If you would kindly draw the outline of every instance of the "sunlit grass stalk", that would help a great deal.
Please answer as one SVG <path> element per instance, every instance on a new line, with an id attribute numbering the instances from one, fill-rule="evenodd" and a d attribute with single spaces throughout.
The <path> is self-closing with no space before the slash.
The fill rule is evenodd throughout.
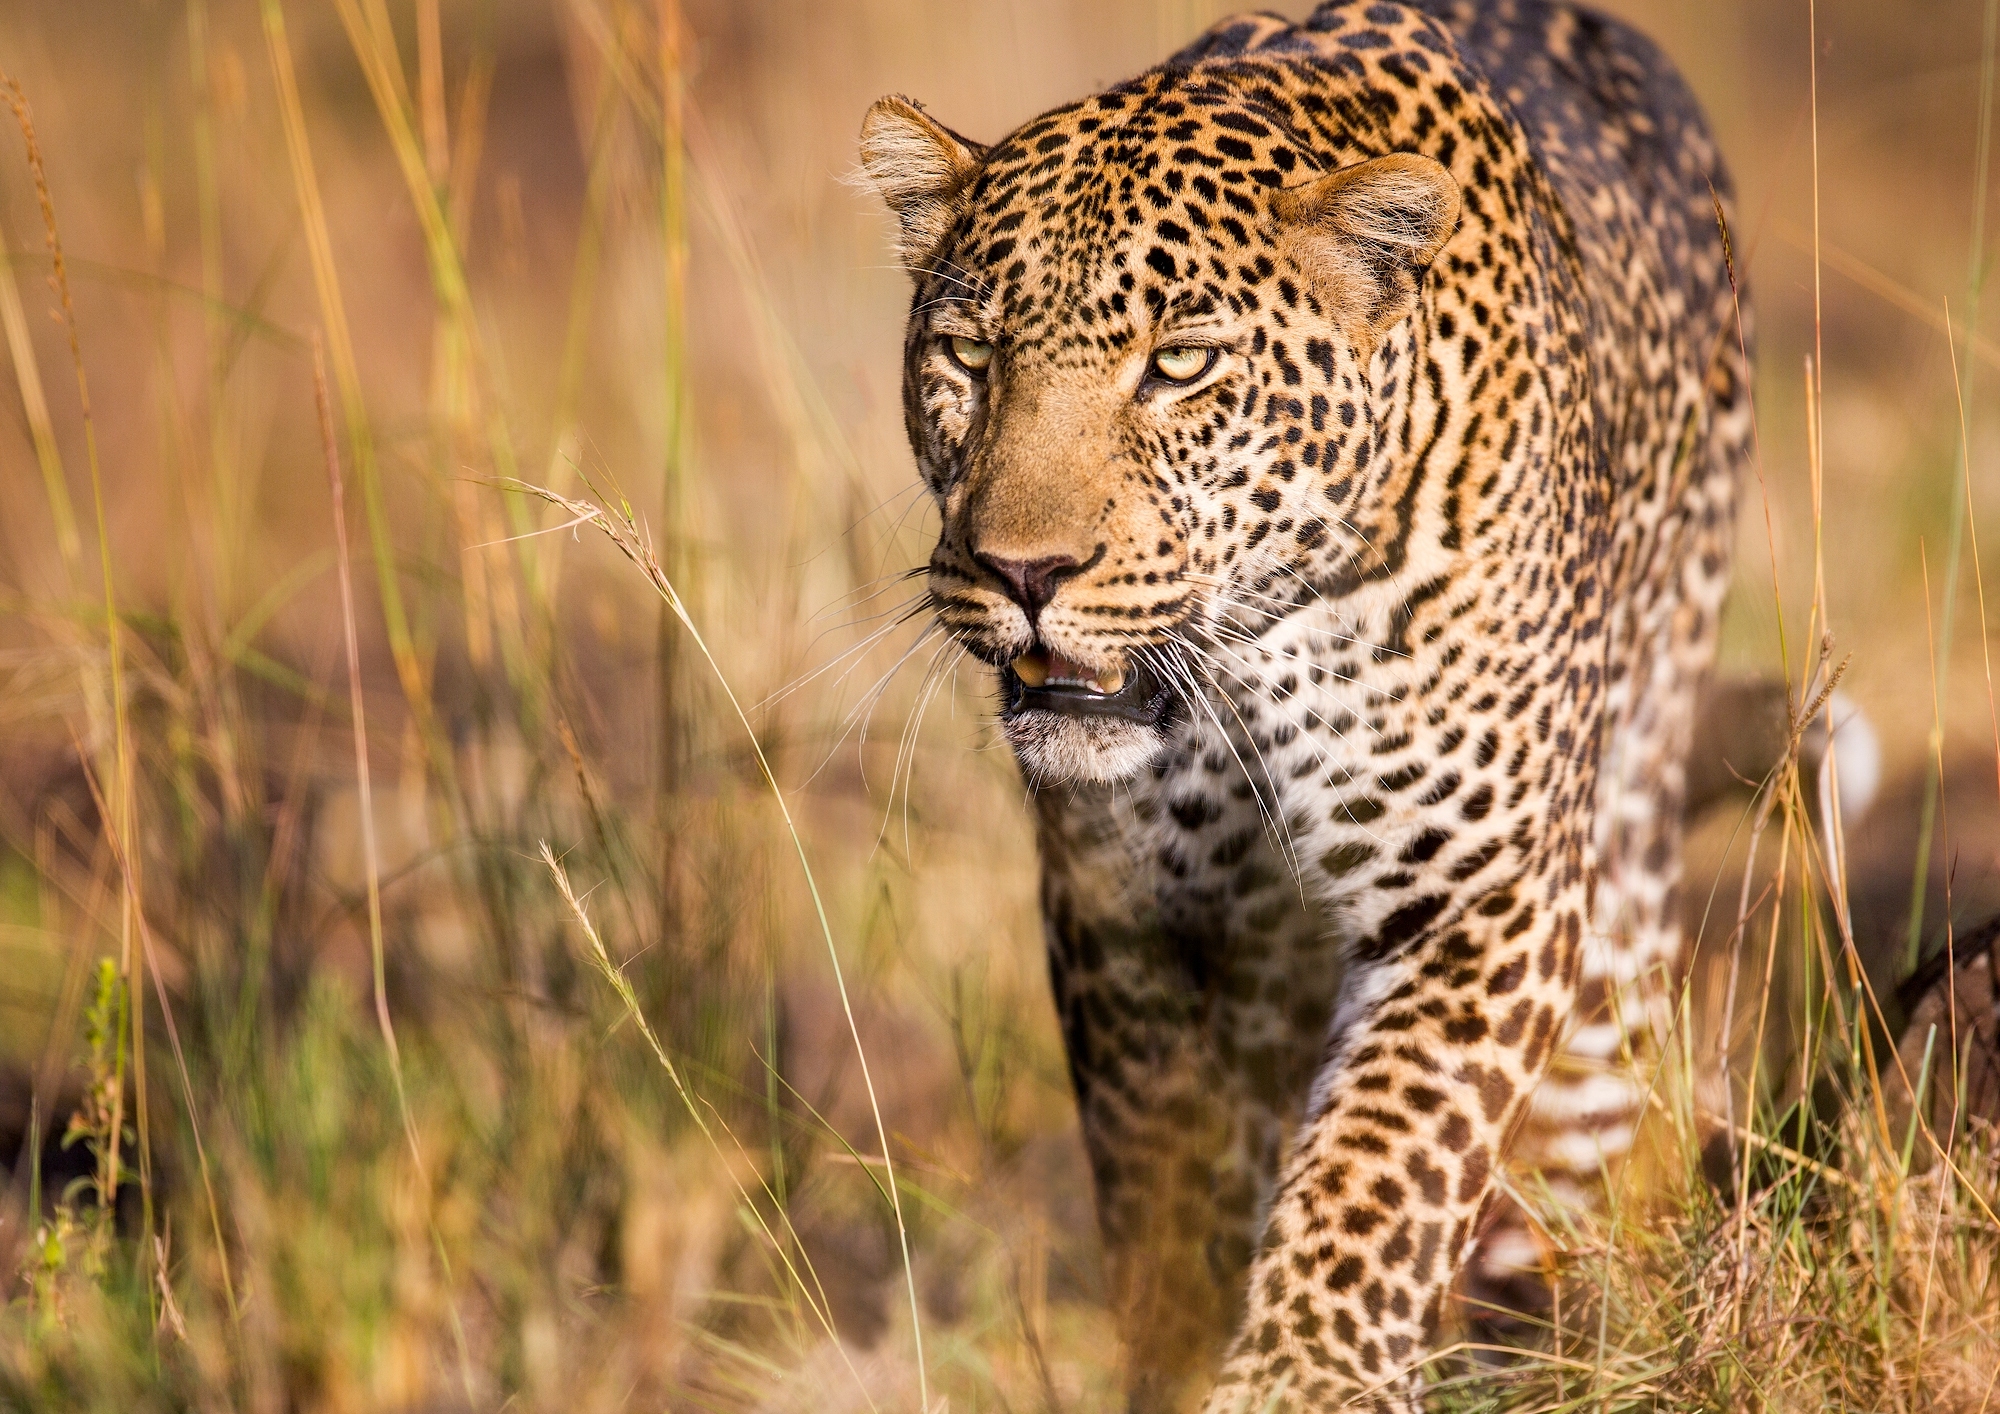
<path id="1" fill-rule="evenodd" d="M 1982 659 L 1995 751 L 1996 786 L 2000 788 L 2000 698 L 1996 698 L 1992 668 L 1991 635 L 1988 625 L 1971 483 L 1969 475 L 1961 479 L 1974 575 L 1975 596 L 1979 616 Z M 1970 440 L 1963 384 L 1949 320 L 1948 304 L 1945 310 L 1947 347 L 1950 353 L 1958 420 L 1958 431 L 1962 457 L 1969 461 Z"/>
<path id="2" fill-rule="evenodd" d="M 687 657 L 675 617 L 687 617 L 687 596 L 700 597 L 702 585 L 691 549 L 695 540 L 686 465 L 692 438 L 687 418 L 686 309 L 687 228 L 685 35 L 679 0 L 657 0 L 658 104 L 656 113 L 660 150 L 658 206 L 662 305 L 660 322 L 662 427 L 660 503 L 663 543 L 659 548 L 662 576 L 680 590 L 673 603 L 661 600 L 654 633 L 658 779 L 656 816 L 660 837 L 658 917 L 662 934 L 685 925 L 685 842 L 689 815 L 686 795 L 694 750 L 694 716 Z M 608 67 L 602 86 L 606 118 L 613 96 L 628 91 L 613 78 L 633 66 L 622 62 Z M 765 949 L 767 980 L 771 975 L 771 949 Z M 773 1173 L 780 1185 L 786 1178 L 781 1164 Z M 621 34 L 616 41 L 621 58 L 627 54 Z"/>
<path id="3" fill-rule="evenodd" d="M 418 104 L 427 174 L 433 184 L 441 184 L 448 179 L 451 154 L 444 90 L 442 31 L 439 0 L 416 0 L 419 81 Z"/>
<path id="4" fill-rule="evenodd" d="M 1824 625 L 1825 597 L 1822 500 L 1824 369 L 1822 265 L 1818 255 L 1821 231 L 1821 171 L 1819 138 L 1817 8 L 1816 0 L 1808 0 L 1810 167 L 1813 244 L 1812 276 L 1813 348 L 1807 363 L 1806 447 L 1813 537 L 1813 582 L 1806 631 L 1801 649 L 1807 659 L 1801 666 L 1800 682 L 1812 684 L 1822 655 L 1822 635 L 1814 631 Z"/>
<path id="5" fill-rule="evenodd" d="M 234 1286 L 229 1252 L 224 1238 L 206 1150 L 201 1136 L 200 1115 L 174 1014 L 163 983 L 152 937 L 136 887 L 129 854 L 119 833 L 108 824 L 114 819 L 90 765 L 87 752 L 77 743 L 77 754 L 92 797 L 107 824 L 106 839 L 118 867 L 143 952 L 147 958 L 156 999 L 159 1004 L 181 1086 L 228 1309 L 233 1322 L 240 1322 L 241 1313 Z M 131 1010 L 143 1007 L 143 997 L 133 996 Z"/>
<path id="6" fill-rule="evenodd" d="M 592 4 L 575 3 L 570 9 L 644 128 L 660 144 L 663 257 L 668 305 L 666 388 L 669 468 L 686 459 L 685 372 L 673 350 L 684 343 L 684 313 L 675 314 L 676 293 L 684 283 L 689 213 L 700 213 L 727 261 L 751 319 L 753 341 L 793 457 L 787 555 L 796 561 L 809 556 L 796 541 L 819 524 L 811 509 L 833 477 L 844 483 L 853 499 L 868 500 L 860 460 L 826 398 L 772 289 L 695 105 L 685 89 L 685 21 L 675 0 L 662 0 L 660 75 L 651 86 L 623 37 Z M 661 553 L 685 604 L 697 567 L 685 556 L 688 538 L 682 527 L 690 512 L 690 489 L 682 475 L 669 472 Z M 663 632 L 658 639 L 663 688 L 678 682 L 672 636 Z M 551 486 L 566 495 L 568 467 Z M 798 621 L 795 602 L 782 622 Z M 671 737 L 662 745 L 670 753 L 680 747 Z M 796 596 L 799 586 L 787 583 L 787 592 Z"/>
<path id="7" fill-rule="evenodd" d="M 411 195 L 432 267 L 432 279 L 438 296 L 449 310 L 469 315 L 470 295 L 461 259 L 434 177 L 427 165 L 426 148 L 411 124 L 409 95 L 396 50 L 394 32 L 383 0 L 333 0 L 391 141 L 391 148 Z"/>
<path id="8" fill-rule="evenodd" d="M 826 908 L 799 830 L 755 730 L 708 645 L 661 566 L 651 544 L 626 505 L 614 514 L 606 507 L 561 496 L 543 487 L 524 487 L 569 513 L 572 525 L 594 525 L 640 570 L 671 610 L 701 654 L 745 734 L 797 854 L 832 967 L 845 1022 L 855 1050 L 881 1150 L 887 1190 L 898 1235 L 911 1315 L 922 1410 L 929 1414 L 928 1378 L 924 1361 L 921 1317 L 907 1228 L 898 1191 L 886 1129 Z"/>
<path id="9" fill-rule="evenodd" d="M 765 1190 L 793 1242 L 781 1241 L 737 1173 L 709 1121 L 714 1108 L 699 1100 L 649 1022 L 625 973 L 613 963 L 583 901 L 575 892 L 566 871 L 546 840 L 540 843 L 540 855 L 570 913 L 586 937 L 593 967 L 604 977 L 665 1073 L 678 1099 L 712 1151 L 735 1192 L 742 1211 L 764 1237 L 829 1340 L 834 1343 L 870 1408 L 875 1408 L 873 1398 L 839 1341 L 822 1283 L 776 1195 Z M 807 1269 L 802 1276 L 789 1254 L 794 1245 Z M 716 1116 L 716 1124 L 727 1134 L 729 1128 Z"/>
<path id="10" fill-rule="evenodd" d="M 477 1403 L 470 1354 L 459 1315 L 450 1261 L 436 1222 L 430 1184 L 407 1094 L 399 1045 L 388 1003 L 380 889 L 381 869 L 374 822 L 366 721 L 347 538 L 343 479 L 321 345 L 316 338 L 313 349 L 313 380 L 316 406 L 328 478 L 337 551 L 336 561 L 348 682 L 360 830 L 363 851 L 374 1012 L 388 1058 L 400 1118 L 446 1288 L 445 1296 L 467 1402 Z"/>
<path id="11" fill-rule="evenodd" d="M 41 474 L 56 534 L 56 543 L 68 593 L 74 594 L 81 579 L 81 544 L 62 462 L 40 376 L 39 367 L 17 285 L 10 253 L 6 249 L 4 231 L 0 231 L 0 326 L 4 332 L 25 417 Z"/>
<path id="12" fill-rule="evenodd" d="M 662 389 L 666 413 L 662 500 L 672 541 L 667 566 L 671 572 L 684 566 L 679 551 L 684 534 L 686 456 L 688 448 L 686 366 L 686 276 L 688 257 L 686 210 L 686 79 L 684 64 L 687 38 L 679 0 L 659 0 L 661 119 L 660 219 L 663 291 L 662 350 Z"/>
<path id="13" fill-rule="evenodd" d="M 556 379 L 556 399 L 551 428 L 549 460 L 545 472 L 546 484 L 566 494 L 576 452 L 578 399 L 588 359 L 592 318 L 595 308 L 613 153 L 612 135 L 619 94 L 617 86 L 607 81 L 600 85 L 592 115 L 587 147 L 585 185 L 575 252 L 572 258 L 566 324 Z M 554 594 L 559 584 L 565 536 L 540 537 L 533 549 L 541 582 Z"/>
<path id="14" fill-rule="evenodd" d="M 356 357 L 286 29 L 282 0 L 260 0 L 260 9 L 295 190 L 305 234 L 329 359 L 340 396 L 347 439 L 361 486 L 384 621 L 403 694 L 428 737 L 431 708 L 428 681 L 416 647 L 397 574 L 396 559 Z"/>
<path id="15" fill-rule="evenodd" d="M 1969 468 L 1970 441 L 1965 402 L 1965 394 L 1956 347 L 1952 341 L 1947 307 L 1947 345 L 1950 355 L 1956 404 L 1961 463 L 1968 467 L 1967 474 L 1960 478 L 1979 619 L 1982 665 L 1995 751 L 1996 784 L 2000 784 L 2000 701 L 1996 700 L 1983 578 Z M 1958 1007 L 1956 989 L 1957 962 L 1952 921 L 1947 918 L 1947 992 L 1952 1030 L 1949 1038 L 1954 1074 L 1960 1078 L 1959 1094 L 1955 1094 L 1952 1122 L 1942 1141 L 1947 1150 L 1956 1136 L 1964 1098 L 1962 1094 L 1966 1071 L 1957 1033 Z M 2000 987 L 2000 973 L 1995 973 L 1994 984 Z"/>
<path id="16" fill-rule="evenodd" d="M 815 454 L 845 481 L 858 486 L 867 480 L 840 418 L 828 402 L 771 287 L 725 176 L 723 164 L 707 135 L 698 106 L 684 95 L 679 106 L 685 155 L 686 207 L 701 214 L 714 232 L 753 317 L 752 329 L 760 359 L 769 375 L 766 385 L 779 406 L 780 420 L 796 449 Z M 632 108 L 655 140 L 664 141 L 665 102 L 647 90 L 644 78 L 592 5 L 573 7 L 583 33 L 594 43 L 614 79 L 625 89 Z"/>
<path id="17" fill-rule="evenodd" d="M 157 279 L 147 299 L 153 330 L 153 390 L 161 481 L 175 486 L 184 525 L 172 538 L 184 548 L 169 586 L 168 617 L 175 623 L 194 700 L 190 718 L 202 724 L 225 813 L 239 820 L 246 805 L 236 765 L 232 724 L 235 675 L 210 650 L 227 639 L 216 578 L 218 509 L 213 476 L 203 477 L 192 412 L 182 396 L 176 363 L 174 311 L 165 274 L 169 260 L 164 188 L 167 178 L 166 125 L 155 88 L 147 94 L 146 154 L 140 173 L 140 198 L 149 272 Z M 174 750 L 172 788 L 183 802 L 196 797 L 188 750 Z"/>
<path id="18" fill-rule="evenodd" d="M 1831 680 L 1820 675 L 1831 640 L 1830 630 L 1816 636 L 1811 629 L 1828 623 L 1824 572 L 1822 478 L 1823 467 L 1824 365 L 1821 240 L 1821 167 L 1820 163 L 1817 5 L 1808 0 L 1810 167 L 1813 217 L 1813 353 L 1809 361 L 1806 434 L 1814 552 L 1812 600 L 1803 652 L 1808 656 L 1801 675 L 1805 694 L 1819 688 L 1819 699 L 1799 714 L 1789 755 L 1791 775 L 1796 786 L 1796 733 L 1831 702 Z M 1850 1029 L 1850 1048 L 1864 1066 L 1874 1094 L 1876 1118 L 1885 1139 L 1891 1130 L 1880 1092 L 1880 1073 L 1870 1027 L 1858 1008 L 1851 1017 L 1836 1006 L 1835 1012 Z M 1852 985 L 1866 983 L 1854 940 L 1845 923 L 1845 879 L 1834 886 L 1834 896 L 1842 903 L 1842 958 Z M 1801 869 L 1801 888 L 1810 889 L 1809 871 Z M 1786 837 L 1788 841 L 1795 813 L 1786 812 Z M 1832 986 L 1833 964 L 1826 959 L 1828 984 Z M 1770 946 L 1775 950 L 1778 934 L 1773 930 Z M 1837 799 L 1822 808 L 1838 810 Z M 1813 928 L 1812 935 L 1823 938 L 1822 930 Z M 1829 737 L 1834 725 L 1828 716 Z"/>
<path id="19" fill-rule="evenodd" d="M 196 201 L 203 293 L 213 303 L 223 299 L 223 252 L 220 202 L 216 171 L 214 95 L 210 69 L 207 0 L 187 0 L 186 17 L 190 84 L 194 98 L 191 150 L 195 169 Z M 203 313 L 209 339 L 211 364 L 221 329 L 220 311 L 210 308 Z M 210 451 L 219 475 L 223 461 L 219 441 Z M 220 420 L 212 417 L 212 428 L 220 429 Z"/>
<path id="20" fill-rule="evenodd" d="M 456 146 L 449 139 L 443 97 L 442 36 L 435 0 L 424 0 L 417 17 L 419 76 L 414 106 L 390 19 L 382 0 L 334 0 L 419 220 L 438 312 L 434 341 L 436 444 L 440 478 L 456 478 L 461 452 L 482 433 L 493 472 L 508 485 L 519 471 L 511 430 L 491 385 L 493 365 L 474 311 L 462 245 L 472 200 L 492 70 L 491 57 L 475 57 L 464 87 Z M 464 579 L 463 610 L 469 646 L 480 659 L 489 630 L 497 630 L 499 651 L 519 710 L 531 727 L 549 716 L 552 592 L 536 556 L 514 556 L 504 546 L 532 531 L 525 498 L 504 492 L 501 502 L 512 536 L 489 529 L 477 492 L 467 482 L 448 495 L 461 529 L 459 551 Z"/>
<path id="21" fill-rule="evenodd" d="M 1968 299 L 1966 325 L 1969 336 L 1976 334 L 1987 268 L 1985 233 L 1992 151 L 1992 131 L 1997 61 L 2000 56 L 2000 0 L 1986 0 L 1982 41 L 1972 229 L 1967 268 Z M 1934 670 L 1934 695 L 1947 701 L 1961 559 L 1971 497 L 1969 444 L 1960 441 L 1952 479 L 1965 482 L 1964 496 L 1952 496 L 1946 560 L 1942 587 L 1941 642 Z M 1939 800 L 1935 777 L 1927 771 L 1912 884 L 1909 927 L 1903 961 L 1905 974 L 1915 971 L 1921 960 L 1925 898 Z M 1942 771 L 1942 722 L 1929 745 Z M 1965 368 L 1961 400 L 1971 401 L 1974 366 Z M 1954 381 L 1958 381 L 1957 353 L 1954 348 Z"/>
<path id="22" fill-rule="evenodd" d="M 446 317 L 445 325 L 475 370 L 486 363 L 462 254 L 447 204 L 453 194 L 432 172 L 432 162 L 448 158 L 446 150 L 430 157 L 416 127 L 425 118 L 412 119 L 410 97 L 385 0 L 333 0 L 359 62 L 415 211 L 425 244 L 433 290 Z M 504 418 L 492 417 L 484 421 L 497 471 L 513 466 L 516 461 Z M 523 502 L 510 501 L 511 532 L 517 536 L 531 530 Z M 539 603 L 544 599 L 531 561 L 521 563 L 530 600 Z M 533 702 L 537 686 L 522 664 L 516 666 L 515 685 Z M 469 423 L 474 421 L 469 408 L 461 411 Z M 441 107 L 435 123 L 443 129 Z M 519 625 L 509 628 L 518 639 Z"/>
<path id="23" fill-rule="evenodd" d="M 52 279 L 74 369 L 98 541 L 109 680 L 109 711 L 114 738 L 115 777 L 112 812 L 106 820 L 132 848 L 123 899 L 121 970 L 131 991 L 139 993 L 146 958 L 133 944 L 134 914 L 144 893 L 136 871 L 135 781 L 125 681 L 124 639 L 117 606 L 110 536 L 96 432 L 77 319 L 53 202 L 29 103 L 18 81 L 0 71 L 8 103 L 21 130 L 52 263 Z M 144 1049 L 144 1006 L 130 1008 L 138 1158 L 145 1228 L 151 1231 L 153 1202 Z M 114 1122 L 112 1137 L 112 1191 L 115 1198 L 121 1125 Z M 122 1107 L 123 1087 L 121 1075 L 117 1104 Z"/>

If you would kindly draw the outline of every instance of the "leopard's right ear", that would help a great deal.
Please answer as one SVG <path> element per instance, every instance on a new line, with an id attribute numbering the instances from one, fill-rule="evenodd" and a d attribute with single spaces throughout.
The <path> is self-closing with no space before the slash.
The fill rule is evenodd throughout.
<path id="1" fill-rule="evenodd" d="M 986 150 L 933 121 L 916 103 L 895 94 L 876 100 L 866 115 L 860 135 L 861 179 L 879 193 L 899 218 L 898 258 L 913 274 L 925 264 L 961 213 L 961 202 Z"/>

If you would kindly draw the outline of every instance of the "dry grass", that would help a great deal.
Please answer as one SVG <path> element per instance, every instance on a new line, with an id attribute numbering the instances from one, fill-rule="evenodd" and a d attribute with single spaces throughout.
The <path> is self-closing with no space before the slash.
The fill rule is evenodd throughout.
<path id="1" fill-rule="evenodd" d="M 823 7 L 632 0 L 162 0 L 0 12 L 0 51 L 24 134 L 0 167 L 0 308 L 11 388 L 0 445 L 0 1151 L 13 1177 L 0 1202 L 0 1406 L 25 1409 L 1082 1410 L 1111 1407 L 1118 1383 L 1068 1082 L 1045 994 L 1020 785 L 981 722 L 985 683 L 905 613 L 927 526 L 902 449 L 895 381 L 903 289 L 880 214 L 837 183 L 867 100 L 903 89 L 981 135 L 1151 60 L 1214 15 L 1205 0 L 1024 1 L 962 13 L 894 0 Z M 1556 1233 L 1571 1277 L 1547 1337 L 1503 1369 L 1440 1361 L 1441 1408 L 2000 1410 L 2000 1174 L 1958 1011 L 1934 1004 L 1901 1048 L 1900 972 L 2000 906 L 2000 763 L 1979 545 L 1999 489 L 1980 286 L 1990 107 L 1993 0 L 1952 0 L 1915 15 L 1849 0 L 1794 14 L 1685 0 L 1640 15 L 1690 70 L 1745 178 L 1738 248 L 1762 309 L 1762 454 L 1726 636 L 1729 664 L 1824 687 L 1837 660 L 1889 739 L 1890 789 L 1828 870 L 1794 770 L 1700 832 L 1687 894 L 1699 955 L 1681 1004 L 1646 1177 L 1605 1219 Z M 1701 1175 L 1693 1056 L 1734 1052 L 1740 1164 L 1720 1186 Z"/>

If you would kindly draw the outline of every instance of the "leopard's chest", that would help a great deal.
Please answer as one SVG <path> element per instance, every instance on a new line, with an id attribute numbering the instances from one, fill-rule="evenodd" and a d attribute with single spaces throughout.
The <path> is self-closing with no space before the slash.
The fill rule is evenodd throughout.
<path id="1" fill-rule="evenodd" d="M 1373 606 L 1352 601 L 1294 607 L 1253 635 L 1239 623 L 1220 627 L 1186 656 L 1196 692 L 1173 750 L 1152 776 L 1136 784 L 1121 808 L 1171 913 L 1254 940 L 1286 909 L 1315 913 L 1314 926 L 1350 944 L 1365 939 L 1411 899 L 1453 899 L 1499 875 L 1508 834 L 1519 828 L 1527 781 L 1547 778 L 1560 745 L 1555 713 L 1531 714 L 1550 676 L 1534 654 L 1473 617 L 1439 619 L 1444 631 L 1431 633 L 1405 596 L 1386 589 Z"/>

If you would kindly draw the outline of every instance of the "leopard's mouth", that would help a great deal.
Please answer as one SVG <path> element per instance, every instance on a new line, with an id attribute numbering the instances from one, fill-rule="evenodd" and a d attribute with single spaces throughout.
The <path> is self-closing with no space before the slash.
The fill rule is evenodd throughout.
<path id="1" fill-rule="evenodd" d="M 1157 728 L 1166 721 L 1171 697 L 1157 677 L 1143 663 L 1133 662 L 1092 670 L 1038 644 L 1001 670 L 1002 719 L 1012 719 L 1033 711 L 1051 712 L 1063 716 L 1119 720 Z"/>

